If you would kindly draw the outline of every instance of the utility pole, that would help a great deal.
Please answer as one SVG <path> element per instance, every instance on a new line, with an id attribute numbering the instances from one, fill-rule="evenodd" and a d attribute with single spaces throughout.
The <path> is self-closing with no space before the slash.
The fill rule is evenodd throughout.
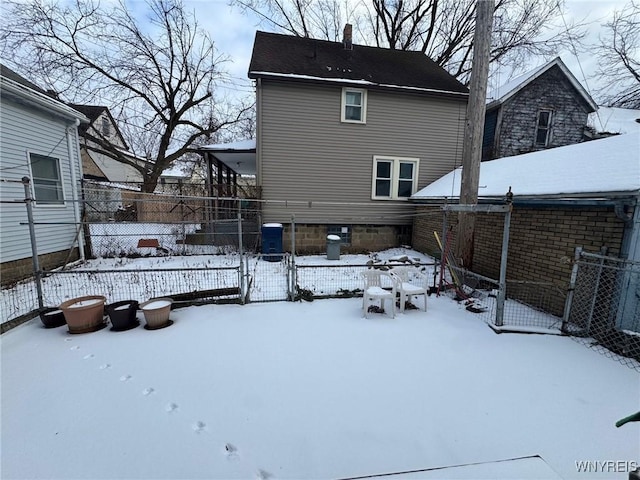
<path id="1" fill-rule="evenodd" d="M 495 0 L 478 0 L 476 7 L 476 19 L 474 37 L 472 68 L 470 80 L 470 94 L 467 109 L 462 156 L 462 171 L 460 197 L 460 204 L 477 205 L 478 195 L 480 166 L 482 153 L 482 140 L 486 107 L 486 94 L 489 65 L 492 25 Z M 456 248 L 456 256 L 462 266 L 468 269 L 472 268 L 474 238 L 475 232 L 475 212 L 459 212 Z"/>

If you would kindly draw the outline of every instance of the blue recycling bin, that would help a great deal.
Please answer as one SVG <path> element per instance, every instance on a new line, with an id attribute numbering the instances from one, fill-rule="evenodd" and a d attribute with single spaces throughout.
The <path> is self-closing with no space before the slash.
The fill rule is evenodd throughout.
<path id="1" fill-rule="evenodd" d="M 262 253 L 267 255 L 262 258 L 267 261 L 276 262 L 281 261 L 283 255 L 276 255 L 283 253 L 283 225 L 278 223 L 267 223 L 262 225 L 261 231 L 262 241 Z"/>

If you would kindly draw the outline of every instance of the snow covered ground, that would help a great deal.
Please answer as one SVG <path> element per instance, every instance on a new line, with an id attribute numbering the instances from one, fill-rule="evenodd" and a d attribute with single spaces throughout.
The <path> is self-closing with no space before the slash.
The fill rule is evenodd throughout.
<path id="1" fill-rule="evenodd" d="M 637 462 L 640 449 L 640 425 L 631 423 L 617 430 L 615 421 L 640 409 L 640 377 L 637 372 L 565 338 L 559 336 L 496 334 L 478 318 L 447 297 L 429 297 L 429 312 L 411 310 L 392 319 L 379 313 L 363 319 L 358 298 L 240 305 L 214 305 L 173 310 L 173 326 L 149 332 L 141 327 L 118 334 L 107 329 L 85 335 L 69 335 L 64 327 L 48 330 L 36 319 L 1 335 L 2 385 L 2 478 L 98 478 L 333 479 L 463 465 L 467 466 L 410 474 L 399 478 L 627 478 L 627 473 L 578 473 L 575 462 Z M 513 462 L 487 463 L 516 458 Z"/>

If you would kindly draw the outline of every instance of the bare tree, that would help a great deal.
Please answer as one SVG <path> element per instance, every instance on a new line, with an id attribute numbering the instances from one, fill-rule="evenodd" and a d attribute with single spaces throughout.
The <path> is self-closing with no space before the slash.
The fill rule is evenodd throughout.
<path id="1" fill-rule="evenodd" d="M 213 41 L 208 34 L 199 29 L 193 15 L 186 12 L 181 0 L 147 0 L 147 21 L 143 25 L 128 10 L 124 2 L 100 4 L 97 0 L 77 0 L 71 3 L 59 4 L 41 0 L 7 2 L 2 9 L 8 14 L 2 32 L 2 55 L 17 65 L 29 65 L 30 76 L 45 82 L 64 98 L 75 103 L 107 104 L 118 121 L 135 156 L 149 160 L 140 161 L 128 155 L 100 134 L 89 135 L 90 147 L 136 169 L 143 178 L 143 192 L 153 191 L 162 172 L 186 153 L 191 152 L 199 142 L 240 121 L 251 106 L 243 104 L 234 109 L 227 103 L 215 101 L 214 90 L 225 77 L 221 67 L 226 59 L 216 53 Z"/>
<path id="2" fill-rule="evenodd" d="M 633 0 L 615 12 L 612 20 L 604 25 L 605 33 L 600 39 L 600 44 L 597 50 L 597 54 L 599 67 L 596 75 L 606 86 L 601 92 L 604 102 L 610 105 L 629 108 L 640 108 L 640 4 Z"/>
<path id="3" fill-rule="evenodd" d="M 364 44 L 394 49 L 422 51 L 457 78 L 466 83 L 470 72 L 474 30 L 476 0 L 363 0 L 355 2 L 332 0 L 233 0 L 234 4 L 258 14 L 270 27 L 294 35 L 339 41 L 343 20 L 354 24 L 357 40 Z M 491 62 L 503 64 L 507 63 L 512 67 L 523 64 L 529 55 L 551 56 L 568 45 L 572 41 L 579 41 L 584 34 L 580 25 L 554 24 L 560 17 L 563 10 L 562 0 L 498 0 L 495 5 L 491 55 Z"/>

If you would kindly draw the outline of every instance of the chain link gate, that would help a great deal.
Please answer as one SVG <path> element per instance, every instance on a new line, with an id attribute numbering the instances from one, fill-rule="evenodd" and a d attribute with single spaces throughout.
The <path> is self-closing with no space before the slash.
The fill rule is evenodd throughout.
<path id="1" fill-rule="evenodd" d="M 578 247 L 576 253 L 570 288 L 563 320 L 562 331 L 583 343 L 631 368 L 640 371 L 640 263 L 600 254 L 587 253 Z"/>

